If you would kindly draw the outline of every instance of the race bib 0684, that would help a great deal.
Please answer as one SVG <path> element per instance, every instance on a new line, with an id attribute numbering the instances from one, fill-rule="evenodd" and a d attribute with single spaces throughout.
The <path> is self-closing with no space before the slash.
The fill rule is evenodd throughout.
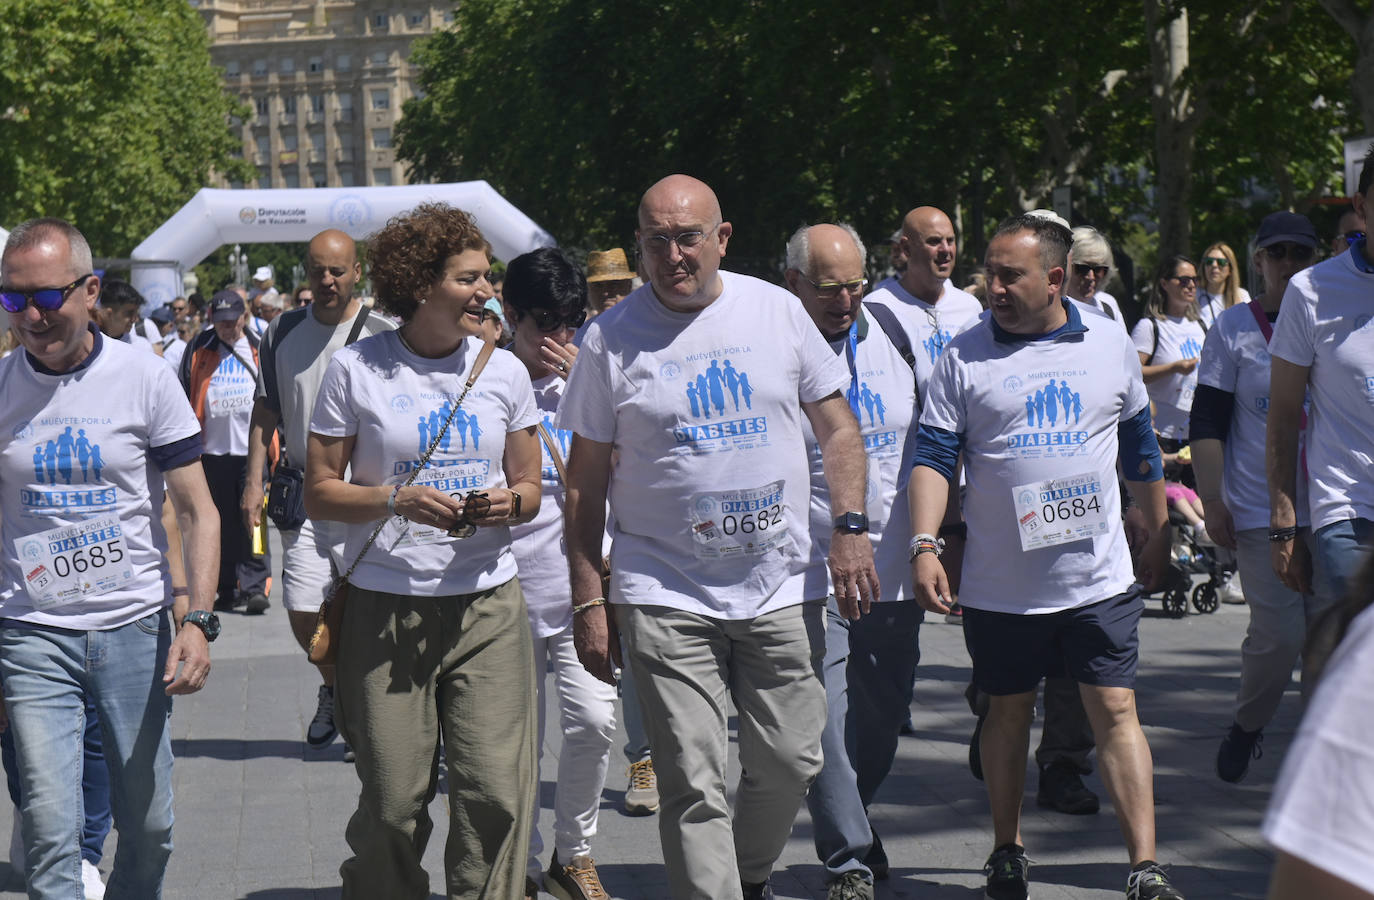
<path id="1" fill-rule="evenodd" d="M 1012 488 L 1020 540 L 1023 551 L 1035 550 L 1107 534 L 1110 526 L 1106 516 L 1102 477 L 1094 472 L 1026 484 Z"/>

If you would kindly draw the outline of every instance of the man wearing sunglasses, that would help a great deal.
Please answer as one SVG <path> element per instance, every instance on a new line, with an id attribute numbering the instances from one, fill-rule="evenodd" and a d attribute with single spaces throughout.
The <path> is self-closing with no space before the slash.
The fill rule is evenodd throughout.
<path id="1" fill-rule="evenodd" d="M 1331 254 L 1337 256 L 1348 251 L 1353 244 L 1362 240 L 1366 237 L 1366 218 L 1352 205 L 1344 210 L 1338 220 L 1337 230 L 1330 243 Z"/>
<path id="2" fill-rule="evenodd" d="M 649 283 L 591 321 L 554 423 L 573 432 L 565 513 L 576 650 L 586 669 L 611 684 L 617 646 L 611 637 L 604 603 L 612 600 L 636 682 L 659 784 L 661 841 L 672 897 L 771 898 L 770 875 L 812 778 L 819 769 L 827 698 L 818 673 L 824 653 L 824 606 L 805 595 L 810 483 L 801 422 L 808 419 L 819 442 L 832 501 L 831 574 L 839 609 L 855 619 L 880 595 L 864 504 L 866 459 L 856 419 L 844 397 L 852 382 L 846 362 L 832 351 L 795 299 L 777 286 L 719 269 L 732 231 L 711 188 L 695 178 L 673 174 L 650 187 L 640 203 L 638 238 Z M 732 814 L 726 791 L 727 696 L 738 710 L 740 753 L 745 768 Z M 610 599 L 601 597 L 602 540 L 607 497 L 614 517 Z"/>
<path id="3" fill-rule="evenodd" d="M 91 321 L 100 291 L 87 242 L 77 229 L 58 219 L 36 219 L 14 229 L 0 258 L 0 298 L 23 350 L 0 360 L 0 380 L 8 387 L 0 412 L 0 519 L 0 673 L 24 791 L 22 800 L 28 885 L 32 897 L 83 896 L 78 836 L 82 813 L 81 783 L 83 714 L 88 698 L 98 709 L 112 784 L 111 801 L 121 843 L 111 878 L 125 896 L 158 897 L 172 845 L 172 757 L 168 724 L 172 695 L 193 693 L 203 687 L 210 669 L 209 645 L 220 629 L 211 609 L 219 544 L 218 519 L 202 472 L 200 427 L 174 376 L 160 359 L 103 336 Z M 174 636 L 169 611 L 174 599 L 161 517 L 165 487 L 180 521 L 192 609 Z"/>
<path id="4" fill-rule="evenodd" d="M 1270 498 L 1271 556 L 1276 573 L 1289 588 L 1316 595 L 1323 605 L 1340 600 L 1362 557 L 1374 547 L 1374 455 L 1369 436 L 1374 433 L 1374 299 L 1374 255 L 1366 238 L 1354 242 L 1345 252 L 1291 276 L 1269 347 L 1272 358 L 1266 451 Z M 1312 584 L 1312 564 L 1297 533 L 1298 434 L 1304 423 L 1304 399 L 1309 401 L 1304 469 L 1319 578 Z M 1284 235 L 1277 241 L 1258 240 L 1263 252 L 1276 259 L 1304 255 L 1310 261 L 1315 243 Z M 1353 205 L 1366 221 L 1374 205 L 1374 151 L 1366 156 Z"/>

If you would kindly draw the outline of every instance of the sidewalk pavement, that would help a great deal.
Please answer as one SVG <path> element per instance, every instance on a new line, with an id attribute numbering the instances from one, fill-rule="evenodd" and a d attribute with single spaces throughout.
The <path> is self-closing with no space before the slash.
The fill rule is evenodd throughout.
<path id="1" fill-rule="evenodd" d="M 175 846 L 164 889 L 167 900 L 289 900 L 339 897 L 338 865 L 348 856 L 343 831 L 356 802 L 358 782 L 339 741 L 319 752 L 305 748 L 303 732 L 314 712 L 318 680 L 292 639 L 275 584 L 272 607 L 264 616 L 223 615 L 224 634 L 213 647 L 213 672 L 204 692 L 177 700 L 173 716 L 176 813 Z M 1264 897 L 1271 860 L 1257 829 L 1297 721 L 1299 700 L 1295 684 L 1265 736 L 1264 753 L 1242 786 L 1223 784 L 1213 773 L 1215 750 L 1231 721 L 1240 645 L 1247 619 L 1245 607 L 1224 606 L 1214 614 L 1165 619 L 1156 599 L 1141 625 L 1142 662 L 1137 705 L 1154 754 L 1159 857 L 1190 900 Z M 922 631 L 922 658 L 914 708 L 916 735 L 902 738 L 897 761 L 870 814 L 892 860 L 892 879 L 879 883 L 878 898 L 964 899 L 982 896 L 981 866 L 991 849 L 991 828 L 984 789 L 967 771 L 967 741 L 973 722 L 961 693 L 970 675 L 960 627 L 932 617 Z M 1122 897 L 1128 864 L 1104 786 L 1095 773 L 1086 780 L 1104 799 L 1097 816 L 1070 817 L 1036 808 L 1034 772 L 1027 779 L 1023 833 L 1031 860 L 1032 896 L 1038 899 Z M 606 889 L 622 900 L 666 898 L 656 818 L 629 818 L 619 811 L 626 780 L 621 741 L 616 745 L 593 850 Z M 825 898 L 824 872 L 815 857 L 808 814 L 804 805 L 772 879 L 779 898 Z M 448 822 L 442 793 L 430 808 L 436 826 L 424 859 L 434 891 L 442 891 L 441 864 Z M 548 730 L 542 771 L 540 827 L 551 845 L 552 775 L 561 746 L 556 727 Z M 0 862 L 0 898 L 23 897 L 22 879 Z M 0 847 L 8 846 L 11 816 L 0 814 Z M 101 868 L 108 876 L 117 834 L 112 831 Z"/>

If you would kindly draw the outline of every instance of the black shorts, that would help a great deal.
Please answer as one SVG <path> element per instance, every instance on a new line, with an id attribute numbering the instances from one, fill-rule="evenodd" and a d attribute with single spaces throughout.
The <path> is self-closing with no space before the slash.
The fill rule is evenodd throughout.
<path id="1" fill-rule="evenodd" d="M 1134 688 L 1138 658 L 1138 623 L 1145 604 L 1139 590 L 1131 590 L 1096 603 L 1048 614 L 1024 615 L 985 611 L 964 606 L 964 633 L 966 646 L 973 661 L 973 682 L 982 692 L 998 696 L 1032 692 L 1046 675 L 1064 673 L 1080 683 L 1097 686 Z"/>

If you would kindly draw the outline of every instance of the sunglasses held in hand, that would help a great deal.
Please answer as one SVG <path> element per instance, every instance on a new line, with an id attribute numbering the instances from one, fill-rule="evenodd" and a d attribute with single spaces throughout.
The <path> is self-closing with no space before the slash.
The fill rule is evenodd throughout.
<path id="1" fill-rule="evenodd" d="M 491 500 L 484 492 L 472 491 L 463 498 L 462 504 L 463 508 L 455 525 L 447 531 L 449 535 L 456 538 L 463 539 L 470 537 L 476 532 L 477 527 L 474 521 L 487 515 L 491 507 Z"/>

